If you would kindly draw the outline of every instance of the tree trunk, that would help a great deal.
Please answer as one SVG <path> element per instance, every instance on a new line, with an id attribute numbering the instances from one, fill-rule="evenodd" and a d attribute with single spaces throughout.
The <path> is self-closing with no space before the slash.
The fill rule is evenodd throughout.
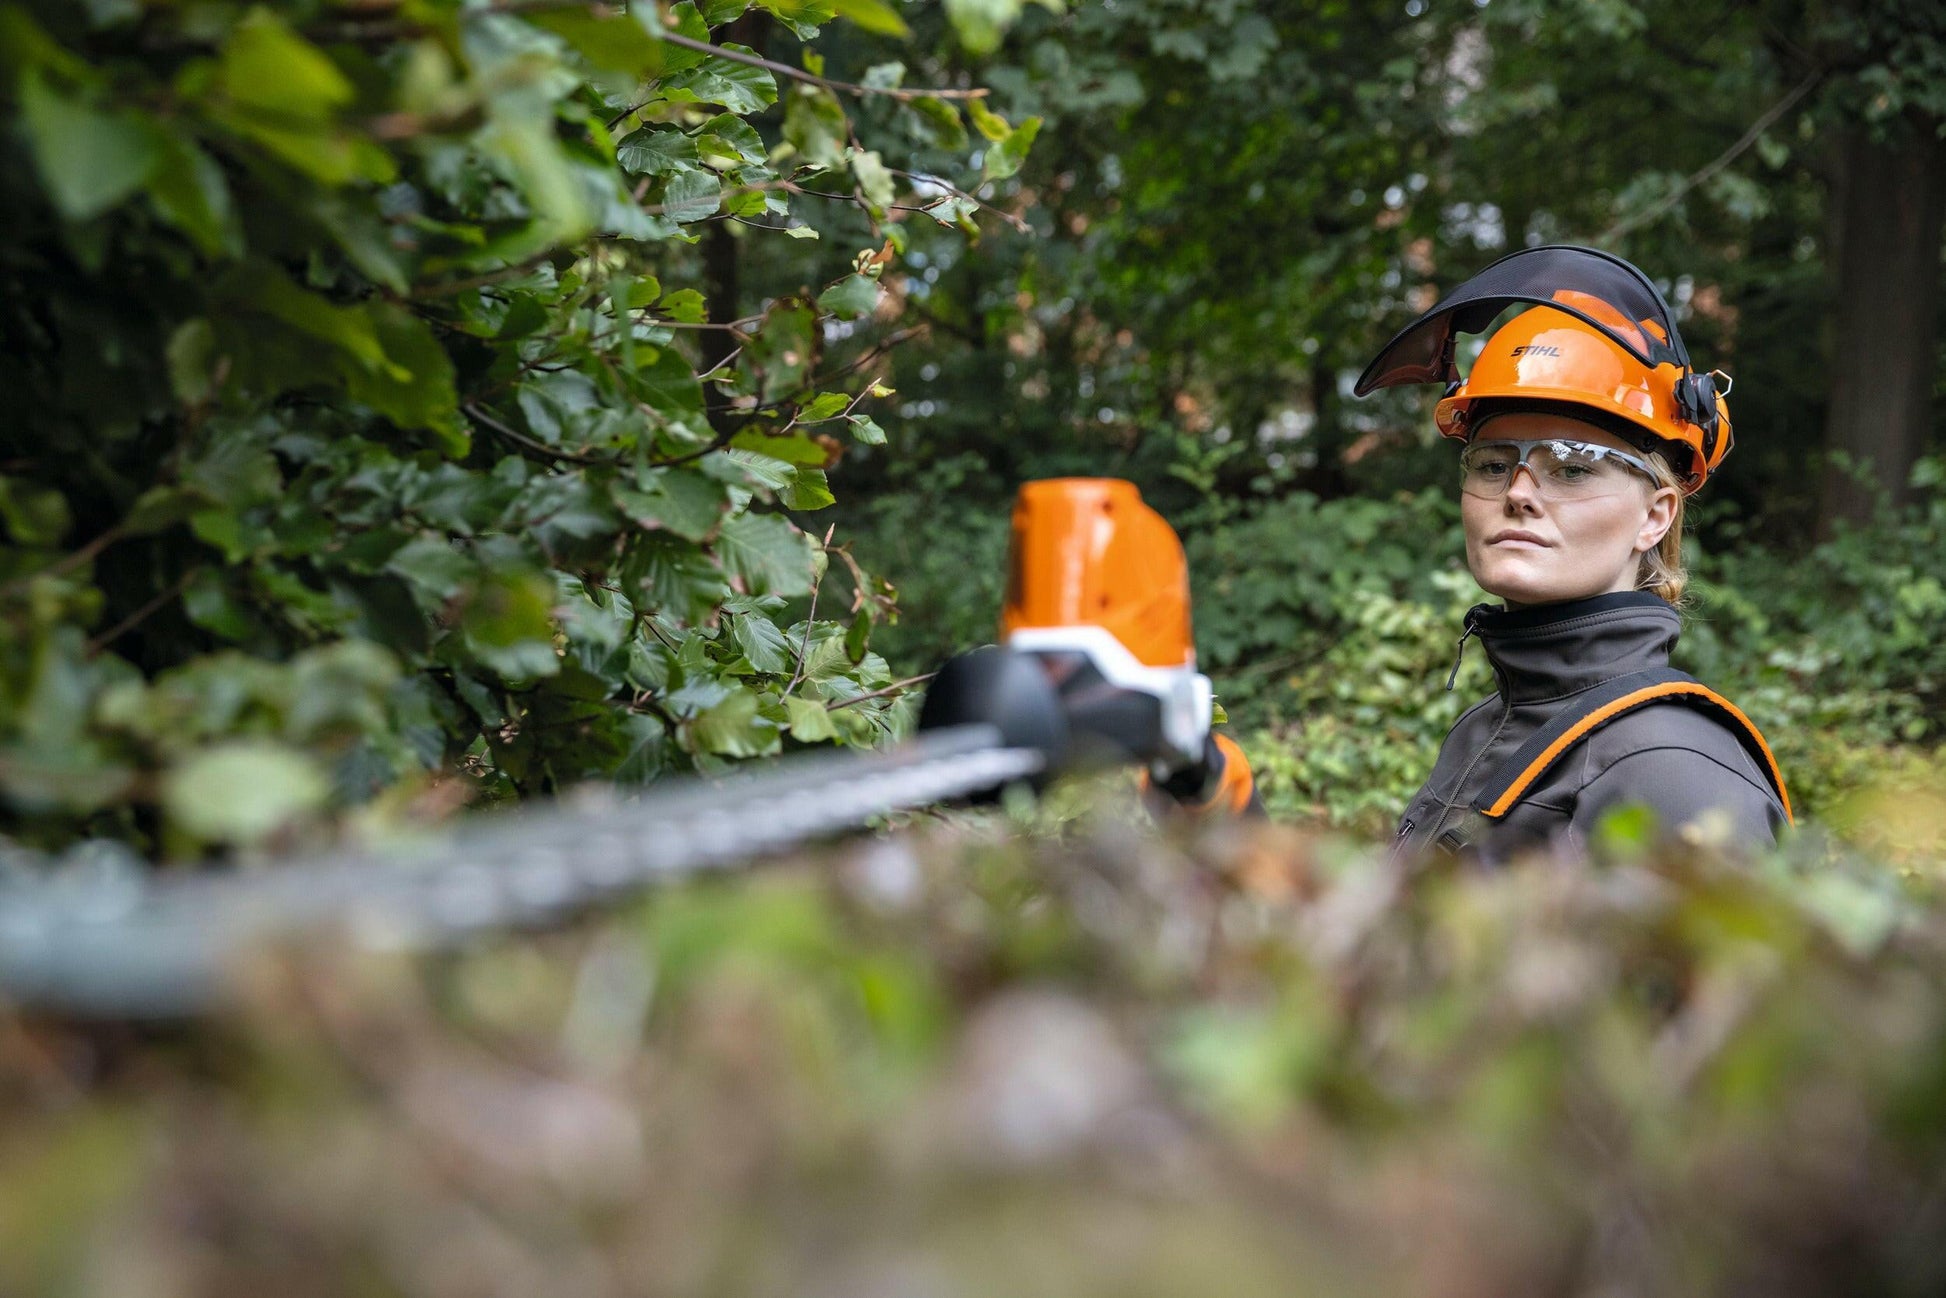
<path id="1" fill-rule="evenodd" d="M 1841 139 L 1832 207 L 1837 288 L 1825 446 L 1859 465 L 1857 473 L 1846 473 L 1835 462 L 1824 476 L 1818 531 L 1827 537 L 1839 522 L 1868 522 L 1882 499 L 1898 506 L 1908 499 L 1910 471 L 1928 447 L 1932 427 L 1931 396 L 1940 287 L 1942 218 L 1946 216 L 1946 151 L 1927 122 L 1901 143 L 1877 144 L 1861 129 Z"/>

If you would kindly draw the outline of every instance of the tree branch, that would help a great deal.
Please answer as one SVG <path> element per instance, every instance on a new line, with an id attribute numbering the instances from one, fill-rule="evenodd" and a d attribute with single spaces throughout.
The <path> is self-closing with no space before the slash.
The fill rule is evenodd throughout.
<path id="1" fill-rule="evenodd" d="M 826 711 L 836 711 L 858 703 L 904 692 L 914 686 L 930 681 L 938 672 L 933 672 L 897 681 L 879 689 L 826 704 Z"/>
<path id="2" fill-rule="evenodd" d="M 1689 192 L 1721 171 L 1756 142 L 1768 128 L 1815 87 L 1825 74 L 1825 69 L 1815 70 L 1757 119 L 1742 137 L 1716 158 L 1688 177 L 1672 192 L 1643 212 L 1615 223 L 1595 241 L 1607 246 L 1631 231 L 1660 218 Z"/>

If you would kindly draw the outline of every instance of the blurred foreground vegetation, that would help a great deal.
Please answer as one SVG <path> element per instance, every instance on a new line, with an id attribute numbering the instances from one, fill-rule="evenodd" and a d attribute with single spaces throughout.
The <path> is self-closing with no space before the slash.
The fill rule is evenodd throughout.
<path id="1" fill-rule="evenodd" d="M 302 952 L 243 972 L 230 1010 L 194 1028 L 107 1028 L 0 1017 L 0 1289 L 10 1294 L 225 1295 L 1051 1295 L 1927 1294 L 1945 1284 L 1946 906 L 1937 869 L 1901 878 L 1810 843 L 1758 869 L 1641 845 L 1641 825 L 1611 823 L 1595 866 L 1536 860 L 1499 873 L 1403 868 L 1285 827 L 1222 825 L 1185 840 L 1130 826 L 1125 791 L 1096 792 L 1094 807 L 932 825 L 676 893 L 573 930 L 419 962 Z"/>

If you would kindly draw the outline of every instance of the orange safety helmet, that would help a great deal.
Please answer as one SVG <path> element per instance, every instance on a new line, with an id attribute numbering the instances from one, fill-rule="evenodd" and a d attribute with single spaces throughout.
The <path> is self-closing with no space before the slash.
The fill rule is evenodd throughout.
<path id="1" fill-rule="evenodd" d="M 1732 438 L 1727 406 L 1716 384 L 1721 372 L 1696 373 L 1677 330 L 1674 315 L 1652 281 L 1631 263 L 1600 250 L 1568 244 L 1517 250 L 1477 273 L 1396 334 L 1360 375 L 1353 392 L 1360 397 L 1383 387 L 1436 382 L 1448 385 L 1434 417 L 1442 435 L 1465 440 L 1488 414 L 1524 409 L 1555 410 L 1604 427 L 1643 449 L 1667 452 L 1686 492 L 1697 490 L 1728 453 Z M 1483 333 L 1509 306 L 1530 305 L 1490 337 L 1470 373 L 1462 381 L 1456 361 L 1456 333 Z"/>
<path id="2" fill-rule="evenodd" d="M 1181 543 L 1166 521 L 1145 503 L 1134 484 L 1121 480 L 1072 478 L 1035 481 L 1022 485 L 1013 512 L 1009 578 L 1000 622 L 1003 639 L 1017 631 L 1090 625 L 1105 628 L 1144 666 L 1174 668 L 1194 664 L 1187 567 Z"/>
<path id="3" fill-rule="evenodd" d="M 1666 452 L 1687 493 L 1696 490 L 1730 450 L 1733 440 L 1727 405 L 1720 393 L 1714 395 L 1718 427 L 1706 450 L 1704 429 L 1684 418 L 1676 390 L 1685 372 L 1671 362 L 1649 367 L 1614 340 L 1610 331 L 1630 337 L 1639 351 L 1648 349 L 1647 335 L 1666 342 L 1654 321 L 1629 322 L 1605 302 L 1572 290 L 1559 290 L 1553 297 L 1594 317 L 1606 328 L 1594 328 L 1579 316 L 1538 305 L 1513 318 L 1489 338 L 1465 380 L 1436 405 L 1434 423 L 1443 436 L 1465 441 L 1488 415 L 1526 409 L 1556 410 L 1605 428 L 1639 447 Z"/>

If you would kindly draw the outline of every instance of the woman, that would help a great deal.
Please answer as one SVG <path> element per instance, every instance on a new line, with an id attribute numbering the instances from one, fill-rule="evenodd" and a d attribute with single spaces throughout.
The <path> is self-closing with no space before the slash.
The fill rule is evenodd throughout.
<path id="1" fill-rule="evenodd" d="M 1467 564 L 1480 587 L 1504 603 L 1473 607 L 1459 645 L 1478 639 L 1494 671 L 1497 692 L 1463 715 L 1447 736 L 1429 779 L 1405 810 L 1395 838 L 1401 852 L 1435 848 L 1494 857 L 1557 836 L 1582 841 L 1605 814 L 1623 805 L 1646 805 L 1664 831 L 1686 830 L 1746 848 L 1766 847 L 1789 820 L 1788 796 L 1761 736 L 1730 703 L 1666 665 L 1680 631 L 1682 504 L 1730 449 L 1728 412 L 1709 375 L 1695 375 L 1659 293 L 1633 266 L 1587 249 L 1543 248 L 1502 259 L 1406 329 L 1367 370 L 1357 390 L 1441 378 L 1453 380 L 1434 417 L 1443 435 L 1462 441 L 1460 473 Z M 1542 303 L 1524 311 L 1491 336 L 1463 384 L 1452 374 L 1453 332 L 1476 331 L 1511 303 Z"/>

